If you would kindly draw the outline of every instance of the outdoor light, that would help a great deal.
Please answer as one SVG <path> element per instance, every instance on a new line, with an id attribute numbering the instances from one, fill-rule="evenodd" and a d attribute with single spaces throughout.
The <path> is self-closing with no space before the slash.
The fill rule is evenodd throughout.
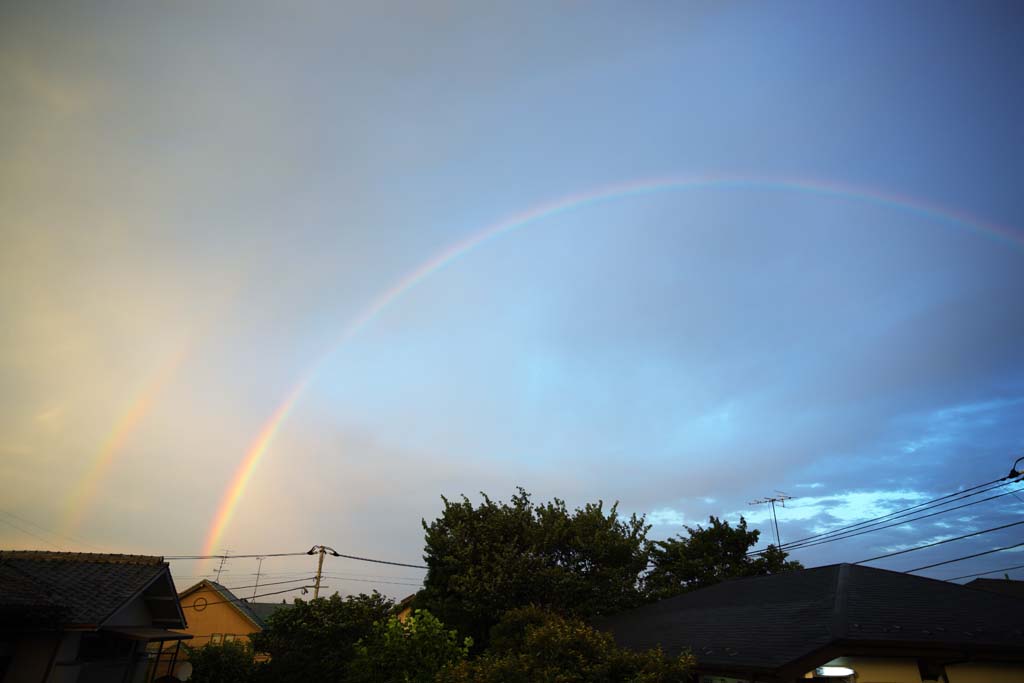
<path id="1" fill-rule="evenodd" d="M 821 677 L 830 678 L 834 677 L 838 678 L 851 676 L 855 674 L 854 670 L 850 668 L 841 666 L 823 666 L 815 669 L 815 677 Z"/>

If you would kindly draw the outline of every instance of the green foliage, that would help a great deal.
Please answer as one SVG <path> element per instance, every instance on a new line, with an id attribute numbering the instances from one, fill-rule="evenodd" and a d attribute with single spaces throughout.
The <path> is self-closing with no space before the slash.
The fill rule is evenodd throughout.
<path id="1" fill-rule="evenodd" d="M 675 659 L 667 658 L 657 649 L 639 652 L 618 647 L 610 634 L 595 629 L 576 618 L 564 617 L 537 607 L 529 607 L 509 611 L 494 629 L 491 649 L 480 657 L 443 671 L 437 677 L 438 683 L 681 683 L 688 680 L 694 660 L 686 654 Z"/>
<path id="2" fill-rule="evenodd" d="M 456 503 L 445 498 L 442 516 L 428 525 L 425 521 L 425 559 L 429 568 L 420 603 L 479 644 L 486 644 L 489 630 L 507 610 L 529 604 L 548 606 L 585 617 L 611 613 L 640 603 L 639 576 L 647 566 L 646 533 L 649 528 L 639 517 L 620 518 L 615 504 L 606 512 L 601 501 L 570 512 L 560 499 L 536 506 L 521 487 L 508 504 L 493 501 L 485 495 L 477 508 L 465 497 Z"/>
<path id="3" fill-rule="evenodd" d="M 417 610 L 402 622 L 395 616 L 376 624 L 369 636 L 357 645 L 355 659 L 350 669 L 349 681 L 353 683 L 432 683 L 439 672 L 465 659 L 472 642 L 468 637 L 460 644 L 455 630 L 446 630 L 443 624 L 427 611 Z"/>
<path id="4" fill-rule="evenodd" d="M 374 591 L 373 595 L 350 596 L 343 599 L 336 593 L 330 597 L 304 601 L 297 598 L 292 607 L 274 612 L 268 619 L 268 628 L 252 636 L 253 647 L 256 651 L 270 655 L 270 661 L 260 666 L 258 672 L 260 680 L 282 683 L 296 683 L 318 680 L 340 680 L 347 675 L 348 668 L 356 653 L 356 644 L 371 633 L 376 622 L 386 620 L 393 603 Z"/>
<path id="5" fill-rule="evenodd" d="M 681 536 L 651 543 L 650 551 L 651 570 L 644 580 L 645 589 L 650 599 L 661 599 L 713 584 L 727 579 L 769 574 L 803 568 L 799 562 L 786 560 L 787 554 L 774 546 L 769 546 L 765 553 L 753 558 L 746 555 L 759 539 L 759 530 L 748 531 L 745 519 L 741 517 L 736 528 L 711 515 L 708 527 L 685 527 L 689 535 L 685 538 Z"/>
<path id="6" fill-rule="evenodd" d="M 247 642 L 235 640 L 216 645 L 211 643 L 201 647 L 185 647 L 187 656 L 193 667 L 193 673 L 190 680 L 196 683 L 242 683 L 249 680 L 255 668 L 253 650 Z"/>

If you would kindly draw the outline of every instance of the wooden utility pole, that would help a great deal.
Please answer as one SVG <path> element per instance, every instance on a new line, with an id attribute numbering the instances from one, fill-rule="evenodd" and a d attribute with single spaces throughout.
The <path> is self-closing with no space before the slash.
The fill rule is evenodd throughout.
<path id="1" fill-rule="evenodd" d="M 318 562 L 318 566 L 315 579 L 314 594 L 314 600 L 318 597 L 321 584 L 322 570 L 325 554 L 328 553 L 336 557 L 340 556 L 335 549 L 322 545 L 314 545 L 307 553 L 308 555 L 319 554 Z"/>
<path id="2" fill-rule="evenodd" d="M 314 594 L 314 599 L 318 598 L 321 582 L 322 570 L 326 549 L 323 545 L 319 545 L 319 553 L 318 566 L 315 579 Z"/>

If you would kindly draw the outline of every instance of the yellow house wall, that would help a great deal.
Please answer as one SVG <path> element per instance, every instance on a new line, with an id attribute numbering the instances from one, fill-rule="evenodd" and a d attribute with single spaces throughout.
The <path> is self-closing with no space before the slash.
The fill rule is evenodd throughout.
<path id="1" fill-rule="evenodd" d="M 949 683 L 1019 683 L 1024 682 L 1024 664 L 1006 664 L 964 663 L 947 665 L 946 672 Z"/>
<path id="2" fill-rule="evenodd" d="M 884 658 L 851 657 L 847 658 L 841 658 L 829 663 L 852 668 L 856 673 L 856 683 L 921 683 L 921 679 L 917 660 L 913 658 Z"/>
<path id="3" fill-rule="evenodd" d="M 260 629 L 242 615 L 232 604 L 221 602 L 225 599 L 214 590 L 204 586 L 182 598 L 181 603 L 188 625 L 184 632 L 195 636 L 187 643 L 194 648 L 210 643 L 212 634 L 233 635 L 236 640 L 241 639 L 248 640 L 248 634 Z M 198 610 L 193 608 L 198 598 L 205 598 L 208 604 L 204 610 Z"/>

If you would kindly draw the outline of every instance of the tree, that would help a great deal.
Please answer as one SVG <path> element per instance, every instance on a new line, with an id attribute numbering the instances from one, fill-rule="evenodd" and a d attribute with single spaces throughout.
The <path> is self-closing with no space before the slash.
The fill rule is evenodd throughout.
<path id="1" fill-rule="evenodd" d="M 186 645 L 186 651 L 193 668 L 191 680 L 195 683 L 242 683 L 249 680 L 253 673 L 255 665 L 253 651 L 247 642 L 235 640 L 216 645 L 212 644 L 194 648 Z"/>
<path id="2" fill-rule="evenodd" d="M 285 683 L 296 683 L 314 680 L 337 680 L 343 678 L 356 653 L 356 644 L 371 633 L 374 623 L 386 619 L 393 604 L 390 600 L 375 592 L 371 595 L 349 596 L 343 599 L 336 593 L 328 598 L 319 598 L 307 602 L 297 598 L 291 608 L 278 610 L 269 617 L 266 629 L 251 636 L 254 650 L 270 655 L 270 660 L 259 667 L 258 676 L 263 680 Z"/>
<path id="3" fill-rule="evenodd" d="M 533 606 L 510 610 L 494 629 L 491 649 L 479 657 L 443 671 L 436 677 L 439 683 L 681 683 L 688 680 L 694 661 L 689 654 L 669 659 L 658 649 L 637 652 L 618 647 L 610 634 L 593 628 L 576 618 L 562 616 L 550 611 Z"/>
<path id="4" fill-rule="evenodd" d="M 760 532 L 756 530 L 748 531 L 746 521 L 742 516 L 736 527 L 711 515 L 708 527 L 685 527 L 689 537 L 679 536 L 662 541 L 653 541 L 650 548 L 651 570 L 644 580 L 646 592 L 651 599 L 663 599 L 732 578 L 769 574 L 803 568 L 798 561 L 786 561 L 787 553 L 772 545 L 761 555 L 753 557 L 747 555 L 757 542 Z"/>
<path id="5" fill-rule="evenodd" d="M 444 498 L 443 514 L 429 525 L 424 521 L 427 574 L 418 603 L 435 613 L 447 624 L 472 637 L 478 645 L 486 645 L 490 629 L 508 609 L 531 604 L 551 607 L 584 617 L 611 613 L 640 603 L 639 578 L 647 566 L 646 533 L 649 528 L 641 517 L 619 518 L 616 504 L 606 511 L 601 500 L 570 512 L 562 499 L 536 506 L 521 487 L 508 503 L 495 502 L 483 494 L 483 502 L 476 507 L 464 496 L 457 503 Z"/>
<path id="6" fill-rule="evenodd" d="M 448 629 L 435 617 L 425 610 L 417 610 L 403 621 L 394 616 L 376 624 L 368 637 L 356 646 L 356 657 L 351 666 L 348 680 L 354 683 L 432 683 L 439 672 L 465 659 L 472 641 L 469 637 L 460 644 L 456 631 Z"/>

